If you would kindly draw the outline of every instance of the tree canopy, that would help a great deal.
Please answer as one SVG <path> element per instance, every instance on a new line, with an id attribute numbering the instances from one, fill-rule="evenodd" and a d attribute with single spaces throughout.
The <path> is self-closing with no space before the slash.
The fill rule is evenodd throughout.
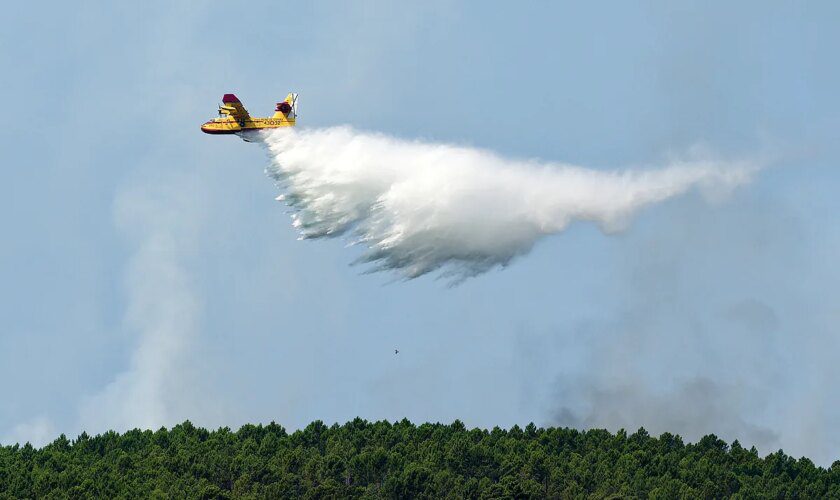
<path id="1" fill-rule="evenodd" d="M 63 435 L 40 450 L 28 444 L 0 447 L 0 499 L 15 498 L 494 498 L 840 498 L 840 460 L 826 470 L 806 458 L 794 459 L 779 451 L 761 458 L 755 448 L 745 449 L 736 441 L 730 445 L 710 434 L 692 445 L 669 433 L 653 438 L 643 428 L 632 434 L 602 430 L 579 431 L 567 428 L 537 428 L 533 423 L 523 428 L 467 429 L 463 423 L 416 425 L 406 420 L 370 422 L 358 418 L 343 425 L 328 426 L 317 420 L 303 429 L 289 434 L 280 424 L 246 425 L 235 432 L 225 427 L 211 432 L 185 421 L 169 430 L 133 430 L 121 434 L 111 431 L 93 437 L 83 433 L 72 441 Z"/>

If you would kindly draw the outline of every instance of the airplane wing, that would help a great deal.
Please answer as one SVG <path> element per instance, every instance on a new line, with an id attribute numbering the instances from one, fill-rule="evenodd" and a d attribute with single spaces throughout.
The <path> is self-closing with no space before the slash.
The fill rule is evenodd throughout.
<path id="1" fill-rule="evenodd" d="M 219 109 L 220 113 L 228 115 L 238 121 L 249 118 L 249 114 L 240 101 L 234 94 L 225 94 L 222 99 L 223 104 Z"/>

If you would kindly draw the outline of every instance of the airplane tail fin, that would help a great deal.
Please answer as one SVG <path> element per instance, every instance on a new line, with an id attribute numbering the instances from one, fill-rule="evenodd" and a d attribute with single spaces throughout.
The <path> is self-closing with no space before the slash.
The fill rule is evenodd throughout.
<path id="1" fill-rule="evenodd" d="M 293 124 L 297 115 L 297 101 L 298 93 L 289 93 L 283 102 L 277 103 L 273 118 L 285 120 L 290 122 Z"/>

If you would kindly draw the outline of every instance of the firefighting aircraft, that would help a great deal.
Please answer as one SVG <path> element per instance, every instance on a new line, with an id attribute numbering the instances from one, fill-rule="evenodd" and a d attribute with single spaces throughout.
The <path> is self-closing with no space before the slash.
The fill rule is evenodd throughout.
<path id="1" fill-rule="evenodd" d="M 246 131 L 294 126 L 297 113 L 297 93 L 289 93 L 284 101 L 276 104 L 275 112 L 272 117 L 264 118 L 251 117 L 238 98 L 233 94 L 225 94 L 222 99 L 223 104 L 219 106 L 219 117 L 206 122 L 201 127 L 202 131 L 209 134 L 235 134 Z"/>

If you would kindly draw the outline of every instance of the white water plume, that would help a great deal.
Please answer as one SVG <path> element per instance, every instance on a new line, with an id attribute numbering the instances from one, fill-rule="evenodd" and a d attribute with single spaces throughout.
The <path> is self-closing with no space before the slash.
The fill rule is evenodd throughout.
<path id="1" fill-rule="evenodd" d="M 259 140 L 267 147 L 272 163 L 268 171 L 286 193 L 278 198 L 293 208 L 293 223 L 304 239 L 353 234 L 353 242 L 368 247 L 359 261 L 373 264 L 372 271 L 392 270 L 409 279 L 434 271 L 457 281 L 510 263 L 513 258 L 528 253 L 541 237 L 562 232 L 574 221 L 591 221 L 607 233 L 620 230 L 641 208 L 681 194 L 695 187 L 708 194 L 722 193 L 749 180 L 756 167 L 748 161 L 679 160 L 659 168 L 634 170 L 604 171 L 565 164 L 508 159 L 486 150 L 452 145 L 402 140 L 379 134 L 360 132 L 348 127 L 303 130 L 280 129 L 259 133 Z"/>

